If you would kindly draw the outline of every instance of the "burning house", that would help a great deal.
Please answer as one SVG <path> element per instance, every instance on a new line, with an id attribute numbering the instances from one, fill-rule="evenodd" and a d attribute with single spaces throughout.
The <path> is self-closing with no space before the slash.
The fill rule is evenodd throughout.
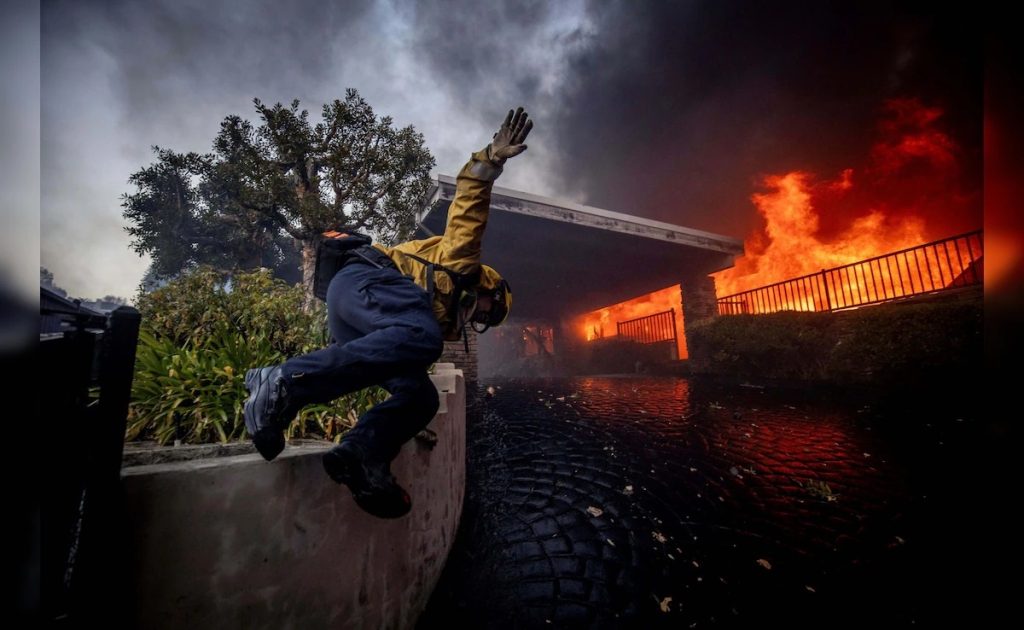
<path id="1" fill-rule="evenodd" d="M 566 366 L 557 359 L 578 355 L 582 348 L 593 348 L 628 339 L 633 345 L 654 348 L 652 358 L 685 358 L 685 323 L 714 315 L 717 309 L 714 284 L 709 274 L 731 267 L 735 257 L 744 252 L 741 240 L 694 229 L 503 188 L 493 188 L 491 211 L 483 245 L 485 262 L 501 271 L 513 289 L 513 319 L 505 326 L 471 340 L 467 367 L 470 378 L 474 378 L 478 343 L 487 350 L 480 353 L 480 372 L 513 374 L 517 368 L 535 374 Z M 418 238 L 442 233 L 456 184 L 453 177 L 440 175 L 418 219 Z M 467 364 L 462 342 L 448 344 L 447 359 Z"/>

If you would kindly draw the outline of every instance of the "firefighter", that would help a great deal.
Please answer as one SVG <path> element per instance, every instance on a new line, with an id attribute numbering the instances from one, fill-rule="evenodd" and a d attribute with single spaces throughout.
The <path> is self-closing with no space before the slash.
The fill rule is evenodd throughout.
<path id="1" fill-rule="evenodd" d="M 321 297 L 326 300 L 331 346 L 291 359 L 279 365 L 250 369 L 244 378 L 249 397 L 244 406 L 245 425 L 259 453 L 270 462 L 284 449 L 284 432 L 303 405 L 326 402 L 376 384 L 391 393 L 389 398 L 366 411 L 336 446 L 322 456 L 325 470 L 333 480 L 349 487 L 359 507 L 380 518 L 400 518 L 412 508 L 409 495 L 396 481 L 389 468 L 403 444 L 428 425 L 439 407 L 438 394 L 426 371 L 441 356 L 444 340 L 466 339 L 466 325 L 480 332 L 504 322 L 511 306 L 511 289 L 498 272 L 480 262 L 481 242 L 488 218 L 491 189 L 506 160 L 528 149 L 524 142 L 534 124 L 522 107 L 509 113 L 488 146 L 474 154 L 458 175 L 455 197 L 450 206 L 444 234 L 387 248 L 341 230 L 325 232 L 329 245 L 353 245 L 341 257 L 340 269 L 332 274 Z"/>

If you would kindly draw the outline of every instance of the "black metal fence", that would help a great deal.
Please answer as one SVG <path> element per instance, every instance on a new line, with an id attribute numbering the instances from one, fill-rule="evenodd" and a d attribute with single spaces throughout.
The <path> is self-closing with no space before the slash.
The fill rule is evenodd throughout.
<path id="1" fill-rule="evenodd" d="M 88 310 L 43 288 L 41 298 L 40 370 L 38 381 L 41 396 L 39 406 L 46 426 L 39 427 L 40 435 L 57 436 L 51 440 L 46 460 L 49 485 L 41 503 L 41 570 L 39 576 L 43 626 L 78 627 L 87 620 L 116 619 L 112 611 L 123 605 L 123 532 L 119 531 L 123 518 L 120 502 L 120 469 L 141 314 L 132 307 L 120 307 L 108 315 Z"/>
<path id="2" fill-rule="evenodd" d="M 661 343 L 671 341 L 673 358 L 678 358 L 677 343 L 677 330 L 674 309 L 622 322 L 617 322 L 617 333 L 620 338 L 630 339 L 643 344 Z"/>
<path id="3" fill-rule="evenodd" d="M 982 229 L 940 240 L 739 293 L 717 299 L 719 315 L 760 314 L 782 311 L 833 311 L 981 284 L 983 273 L 983 248 Z"/>

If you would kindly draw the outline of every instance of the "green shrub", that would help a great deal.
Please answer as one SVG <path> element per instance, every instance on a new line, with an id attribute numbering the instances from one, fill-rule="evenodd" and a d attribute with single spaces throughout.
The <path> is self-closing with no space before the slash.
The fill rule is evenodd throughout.
<path id="1" fill-rule="evenodd" d="M 967 302 L 913 304 L 861 309 L 843 314 L 845 320 L 841 335 L 833 344 L 828 362 L 832 378 L 853 381 L 867 381 L 914 378 L 928 379 L 941 375 L 964 374 L 975 371 L 983 364 L 982 327 L 982 304 Z"/>
<path id="2" fill-rule="evenodd" d="M 224 442 L 246 438 L 242 410 L 245 401 L 244 374 L 250 368 L 280 363 L 290 357 L 323 347 L 328 339 L 324 307 L 318 303 L 309 314 L 302 311 L 303 290 L 273 279 L 268 270 L 236 274 L 228 286 L 213 270 L 201 269 L 139 299 L 139 310 L 143 313 L 126 439 L 152 439 L 163 445 L 179 440 L 184 443 Z M 288 436 L 337 440 L 354 422 L 358 415 L 387 396 L 381 388 L 370 388 L 327 404 L 307 406 L 289 427 Z"/>
<path id="3" fill-rule="evenodd" d="M 142 315 L 143 325 L 157 337 L 169 339 L 181 346 L 188 344 L 198 348 L 227 328 L 243 339 L 265 336 L 271 347 L 286 357 L 301 354 L 325 346 L 328 339 L 325 309 L 322 303 L 316 302 L 310 313 L 302 310 L 303 290 L 299 285 L 291 286 L 273 277 L 270 269 L 237 273 L 228 281 L 220 273 L 208 268 L 199 268 L 162 288 L 138 297 L 138 309 Z"/>
<path id="4" fill-rule="evenodd" d="M 834 321 L 828 314 L 785 312 L 762 315 L 723 316 L 693 324 L 688 332 L 688 344 L 692 362 L 699 371 L 730 374 L 746 378 L 757 377 L 812 378 L 820 369 L 830 347 Z"/>
<path id="5" fill-rule="evenodd" d="M 691 365 L 694 372 L 760 379 L 809 380 L 873 384 L 903 384 L 940 378 L 948 379 L 973 372 L 982 364 L 982 308 L 980 300 L 973 301 L 878 305 L 835 314 L 786 312 L 763 315 L 722 316 L 693 324 L 687 331 Z"/>

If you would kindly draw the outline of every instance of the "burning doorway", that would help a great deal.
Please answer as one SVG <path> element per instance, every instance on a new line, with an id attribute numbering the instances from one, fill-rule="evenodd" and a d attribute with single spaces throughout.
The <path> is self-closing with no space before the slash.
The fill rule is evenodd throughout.
<path id="1" fill-rule="evenodd" d="M 685 337 L 685 326 L 683 314 L 682 293 L 678 284 L 590 312 L 576 318 L 570 329 L 586 341 L 615 337 L 628 338 L 643 344 L 658 344 L 665 349 L 665 360 L 685 359 L 688 355 Z"/>

